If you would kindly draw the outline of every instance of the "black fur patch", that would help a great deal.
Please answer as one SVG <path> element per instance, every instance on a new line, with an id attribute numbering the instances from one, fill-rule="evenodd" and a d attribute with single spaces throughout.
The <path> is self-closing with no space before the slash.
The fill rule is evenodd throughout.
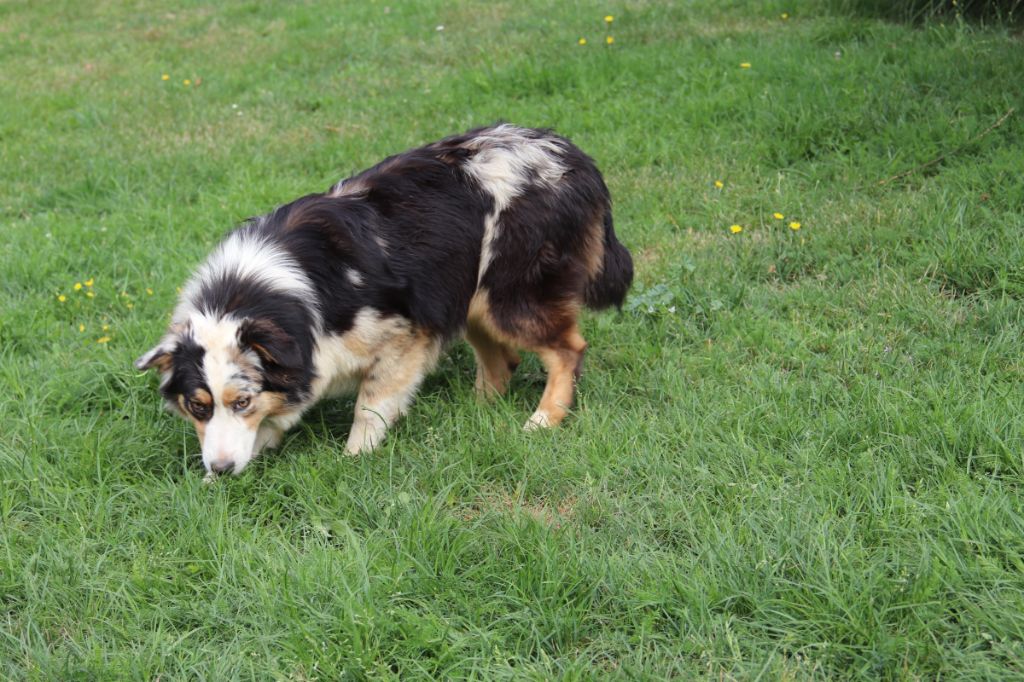
<path id="1" fill-rule="evenodd" d="M 203 360 L 206 350 L 201 346 L 189 335 L 184 335 L 179 340 L 178 344 L 171 353 L 172 361 L 172 370 L 169 380 L 162 385 L 161 390 L 162 396 L 169 402 L 175 405 L 178 394 L 188 396 L 194 393 L 197 389 L 210 390 L 206 383 L 203 367 Z"/>

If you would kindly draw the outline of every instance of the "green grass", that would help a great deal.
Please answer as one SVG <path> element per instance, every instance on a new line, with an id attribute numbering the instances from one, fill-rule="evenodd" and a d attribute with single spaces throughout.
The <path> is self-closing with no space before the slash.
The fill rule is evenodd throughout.
<path id="1" fill-rule="evenodd" d="M 999 28 L 936 23 L 915 27 L 829 14 L 828 3 L 739 2 L 310 2 L 289 4 L 162 2 L 20 2 L 0 4 L 0 678 L 17 680 L 446 678 L 985 679 L 1024 678 L 1024 340 L 1024 106 L 1021 37 Z M 406 148 L 497 119 L 557 128 L 599 160 L 616 201 L 617 232 L 634 253 L 638 279 L 624 313 L 587 317 L 582 328 L 591 345 L 576 411 L 560 431 L 528 434 L 518 429 L 539 398 L 544 375 L 535 357 L 523 364 L 507 399 L 490 406 L 473 401 L 471 352 L 453 348 L 380 452 L 354 460 L 341 455 L 353 402 L 326 403 L 241 477 L 203 486 L 194 433 L 161 409 L 154 378 L 129 366 L 160 334 L 181 282 L 230 226 Z M 886 185 L 878 182 L 952 151 L 957 152 Z M 604 46 L 606 13 L 614 14 L 614 46 Z M 1017 113 L 975 139 L 1012 107 Z"/>

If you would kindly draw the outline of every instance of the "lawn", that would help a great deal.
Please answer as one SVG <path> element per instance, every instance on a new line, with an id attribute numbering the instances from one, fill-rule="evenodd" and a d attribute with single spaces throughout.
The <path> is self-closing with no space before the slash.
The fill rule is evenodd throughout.
<path id="1" fill-rule="evenodd" d="M 486 1 L 231 3 L 10 0 L 0 10 L 0 680 L 477 678 L 960 679 L 1024 678 L 1024 89 L 1024 48 L 1019 31 L 950 20 L 914 26 L 838 14 L 828 2 Z M 618 236 L 633 251 L 638 277 L 623 312 L 584 317 L 590 349 L 576 408 L 561 430 L 532 434 L 519 429 L 540 397 L 544 376 L 536 357 L 523 362 L 507 398 L 489 406 L 473 400 L 473 355 L 463 343 L 453 348 L 381 450 L 367 457 L 343 457 L 353 401 L 325 403 L 244 475 L 205 485 L 192 428 L 163 410 L 153 376 L 136 373 L 130 362 L 160 336 L 179 287 L 223 233 L 242 221 L 417 144 L 498 120 L 556 128 L 597 159 L 614 196 Z"/>

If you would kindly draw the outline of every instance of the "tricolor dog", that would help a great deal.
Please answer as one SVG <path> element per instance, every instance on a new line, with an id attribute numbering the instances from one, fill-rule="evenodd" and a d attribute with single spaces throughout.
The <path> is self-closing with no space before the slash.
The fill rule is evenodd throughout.
<path id="1" fill-rule="evenodd" d="M 418 387 L 448 344 L 465 337 L 476 355 L 476 391 L 485 396 L 504 393 L 522 349 L 537 353 L 547 372 L 547 386 L 525 429 L 556 426 L 566 416 L 587 345 L 576 323 L 582 306 L 599 309 L 621 304 L 633 278 L 632 257 L 613 232 L 609 192 L 593 161 L 567 139 L 547 131 L 502 124 L 458 135 L 389 158 L 323 193 L 308 195 L 248 221 L 227 235 L 184 287 L 165 337 L 136 361 L 136 368 L 159 370 L 161 392 L 169 407 L 196 425 L 206 471 L 239 473 L 263 448 L 276 446 L 283 435 L 318 399 L 357 391 L 355 414 L 346 449 L 349 454 L 370 451 L 383 440 L 387 429 L 409 406 Z"/>

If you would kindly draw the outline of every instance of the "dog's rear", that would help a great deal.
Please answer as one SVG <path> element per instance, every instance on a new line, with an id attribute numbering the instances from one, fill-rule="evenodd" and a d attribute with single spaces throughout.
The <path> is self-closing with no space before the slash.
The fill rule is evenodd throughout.
<path id="1" fill-rule="evenodd" d="M 462 166 L 495 201 L 485 223 L 478 287 L 470 303 L 466 338 L 474 348 L 478 365 L 477 388 L 484 393 L 503 393 L 518 361 L 517 349 L 537 352 L 548 372 L 548 381 L 539 406 L 526 425 L 528 429 L 557 425 L 564 417 L 573 400 L 575 378 L 579 376 L 586 344 L 577 327 L 581 306 L 599 309 L 621 304 L 633 278 L 632 258 L 613 233 L 610 194 L 594 162 L 571 142 L 548 131 L 502 126 L 468 134 L 470 141 L 457 140 L 474 154 Z"/>

